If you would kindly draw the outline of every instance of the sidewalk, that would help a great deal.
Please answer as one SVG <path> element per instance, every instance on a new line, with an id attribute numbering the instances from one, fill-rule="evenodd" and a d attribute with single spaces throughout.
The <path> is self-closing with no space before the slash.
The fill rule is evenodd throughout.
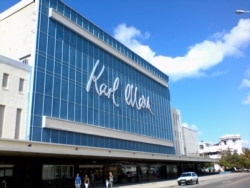
<path id="1" fill-rule="evenodd" d="M 178 186 L 176 178 L 175 180 L 170 180 L 157 182 L 147 183 L 136 184 L 132 185 L 127 185 L 115 186 L 112 188 L 164 188 Z M 205 181 L 211 179 L 221 178 L 227 176 L 236 175 L 233 173 L 228 173 L 224 174 L 218 174 L 212 175 L 200 176 L 199 178 L 199 182 Z"/>

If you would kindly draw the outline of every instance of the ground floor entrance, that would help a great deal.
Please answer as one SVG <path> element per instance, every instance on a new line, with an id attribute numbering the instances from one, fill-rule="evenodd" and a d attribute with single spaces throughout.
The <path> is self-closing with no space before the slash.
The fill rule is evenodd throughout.
<path id="1" fill-rule="evenodd" d="M 74 187 L 74 178 L 77 172 L 82 177 L 88 175 L 91 181 L 90 187 L 105 187 L 105 181 L 108 177 L 109 172 L 112 172 L 114 177 L 114 183 L 119 185 L 132 184 L 144 182 L 151 182 L 177 178 L 182 171 L 189 170 L 197 171 L 202 165 L 202 163 L 190 162 L 168 161 L 155 161 L 122 159 L 122 160 L 113 158 L 113 159 L 102 157 L 94 158 L 83 157 L 85 158 L 77 157 L 49 156 L 36 156 L 0 156 L 0 188 L 34 188 L 32 187 L 41 188 L 67 188 Z"/>

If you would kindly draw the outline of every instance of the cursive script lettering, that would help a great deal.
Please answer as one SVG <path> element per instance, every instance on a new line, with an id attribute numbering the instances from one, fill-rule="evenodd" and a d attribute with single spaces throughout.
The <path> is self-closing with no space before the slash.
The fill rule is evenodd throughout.
<path id="1" fill-rule="evenodd" d="M 94 83 L 96 92 L 97 92 L 99 96 L 104 95 L 109 98 L 112 97 L 113 103 L 114 105 L 118 107 L 119 105 L 116 101 L 115 97 L 115 93 L 119 86 L 119 78 L 116 78 L 114 81 L 113 86 L 112 88 L 108 88 L 108 85 L 104 83 L 102 83 L 99 85 L 98 86 L 98 82 L 103 73 L 103 72 L 105 68 L 103 65 L 101 70 L 97 76 L 95 76 L 95 73 L 99 63 L 99 61 L 98 59 L 92 71 L 86 86 L 86 91 L 89 92 L 91 87 L 92 83 Z"/>
<path id="2" fill-rule="evenodd" d="M 95 90 L 99 96 L 105 95 L 108 98 L 112 98 L 113 104 L 118 107 L 119 105 L 116 101 L 116 92 L 118 89 L 119 85 L 119 81 L 120 81 L 118 77 L 114 79 L 113 85 L 114 86 L 110 87 L 105 83 L 99 83 L 100 81 L 101 76 L 102 76 L 105 69 L 104 65 L 103 67 L 102 65 L 100 72 L 97 72 L 97 68 L 99 64 L 99 60 L 97 60 L 96 63 L 93 68 L 86 86 L 86 91 L 89 92 L 93 82 Z M 151 107 L 150 104 L 149 97 L 146 98 L 143 94 L 139 97 L 137 96 L 138 94 L 138 88 L 133 85 L 129 84 L 127 84 L 125 90 L 125 98 L 126 104 L 130 106 L 135 107 L 139 110 L 143 109 L 147 109 L 152 113 Z"/>
<path id="3" fill-rule="evenodd" d="M 139 110 L 143 108 L 146 108 L 147 109 L 152 113 L 149 100 L 149 97 L 145 98 L 145 97 L 143 94 L 142 96 L 138 98 L 137 95 L 137 91 L 138 89 L 132 85 L 131 84 L 127 84 L 126 88 L 125 89 L 125 100 L 127 104 L 133 107 L 135 107 Z"/>

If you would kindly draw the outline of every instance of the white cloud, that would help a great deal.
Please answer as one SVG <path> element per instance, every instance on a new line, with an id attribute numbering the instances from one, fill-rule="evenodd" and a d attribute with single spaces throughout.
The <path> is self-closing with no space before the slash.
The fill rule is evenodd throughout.
<path id="1" fill-rule="evenodd" d="M 240 85 L 240 88 L 250 88 L 250 67 L 248 67 L 244 74 L 245 78 L 244 77 Z M 248 93 L 248 94 L 244 100 L 241 102 L 245 105 L 250 105 L 250 93 Z"/>
<path id="2" fill-rule="evenodd" d="M 249 88 L 250 86 L 250 79 L 244 78 L 241 83 L 240 86 L 240 88 Z"/>
<path id="3" fill-rule="evenodd" d="M 241 50 L 245 47 L 250 44 L 250 19 L 241 19 L 238 23 L 238 25 L 233 28 L 227 33 L 215 33 L 212 40 L 205 40 L 199 43 L 192 45 L 187 52 L 187 53 L 182 56 L 178 57 L 172 57 L 164 55 L 158 55 L 147 45 L 142 44 L 138 39 L 145 38 L 149 37 L 149 34 L 142 34 L 141 31 L 133 27 L 129 27 L 124 24 L 118 26 L 115 31 L 114 37 L 145 59 L 153 65 L 168 75 L 169 75 L 171 80 L 176 80 L 181 79 L 187 77 L 194 77 L 201 76 L 205 75 L 205 71 L 218 64 L 222 62 L 225 57 L 230 56 L 238 56 L 242 55 Z"/>
<path id="4" fill-rule="evenodd" d="M 244 99 L 242 103 L 246 105 L 250 105 L 250 92 L 245 99 Z"/>

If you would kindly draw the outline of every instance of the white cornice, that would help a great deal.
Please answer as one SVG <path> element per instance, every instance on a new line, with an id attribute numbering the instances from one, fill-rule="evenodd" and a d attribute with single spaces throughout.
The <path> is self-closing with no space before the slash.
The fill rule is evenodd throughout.
<path id="1" fill-rule="evenodd" d="M 73 132 L 99 136 L 120 139 L 124 140 L 133 141 L 151 144 L 173 147 L 173 143 L 172 142 L 167 140 L 157 139 L 140 135 L 130 133 L 122 131 L 118 131 L 113 129 L 109 129 L 101 127 L 91 125 L 76 123 L 77 122 L 66 121 L 49 117 L 43 116 L 42 127 L 44 128 L 48 128 L 58 130 L 68 131 Z"/>
<path id="2" fill-rule="evenodd" d="M 168 82 L 158 77 L 150 72 L 144 68 L 140 66 L 130 59 L 124 55 L 105 43 L 90 33 L 89 32 L 73 22 L 52 8 L 50 8 L 49 11 L 49 17 L 62 24 L 66 27 L 77 33 L 85 38 L 86 38 L 94 43 L 103 49 L 107 51 L 123 61 L 132 67 L 149 77 L 162 85 L 166 87 L 168 87 Z"/>

